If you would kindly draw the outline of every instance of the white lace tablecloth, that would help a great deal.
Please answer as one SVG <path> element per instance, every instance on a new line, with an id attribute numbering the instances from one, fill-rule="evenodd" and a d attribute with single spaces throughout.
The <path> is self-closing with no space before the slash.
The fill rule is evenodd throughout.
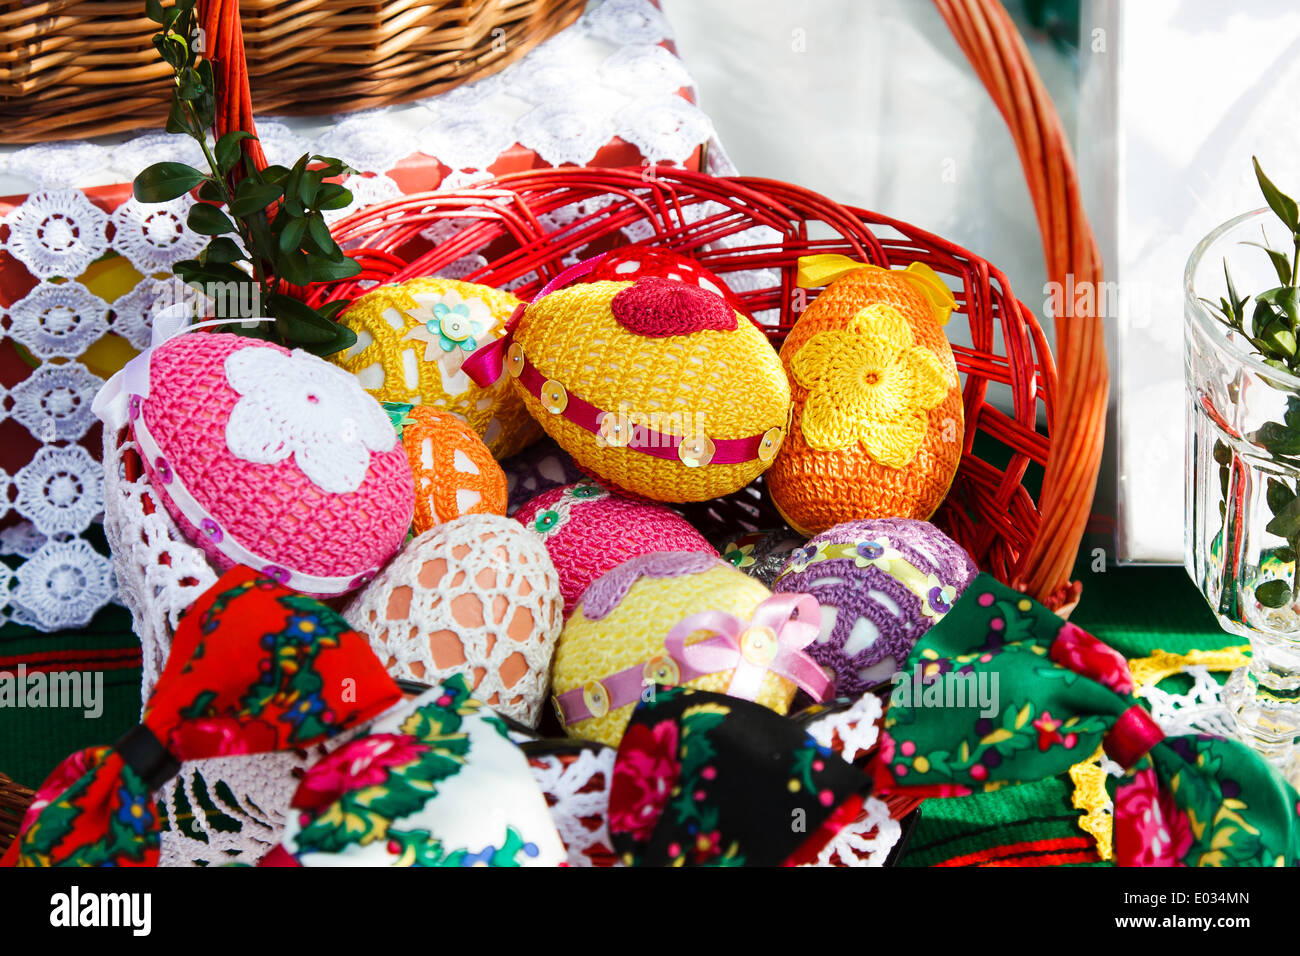
<path id="1" fill-rule="evenodd" d="M 82 537 L 101 516 L 103 476 L 99 460 L 81 444 L 94 421 L 89 404 L 102 382 L 80 359 L 88 347 L 112 331 L 140 349 L 148 343 L 151 312 L 174 262 L 194 256 L 205 241 L 183 227 L 190 198 L 146 206 L 129 198 L 110 212 L 89 200 L 86 190 L 128 182 L 148 164 L 169 159 L 203 166 L 199 147 L 185 137 L 152 133 L 131 137 L 0 149 L 0 196 L 13 196 L 0 223 L 0 270 L 26 270 L 37 284 L 0 311 L 0 337 L 14 339 L 36 362 L 33 372 L 12 388 L 0 389 L 0 417 L 11 417 L 37 439 L 41 446 L 13 476 L 0 469 L 0 519 L 15 511 L 22 521 L 0 532 L 0 554 L 18 556 L 17 571 L 0 563 L 0 623 L 11 620 L 50 630 L 84 626 L 116 593 L 112 564 Z M 660 10 L 648 0 L 594 0 L 578 21 L 499 74 L 418 103 L 329 118 L 260 120 L 257 127 L 270 162 L 288 164 L 306 151 L 339 157 L 361 172 L 346 182 L 356 196 L 353 206 L 330 215 L 337 217 L 401 194 L 389 172 L 416 153 L 435 158 L 452 170 L 439 188 L 452 188 L 490 177 L 485 168 L 517 143 L 550 164 L 587 164 L 616 137 L 636 147 L 647 162 L 680 163 L 713 138 L 713 124 L 693 103 L 692 79 L 671 48 L 671 32 Z M 87 269 L 109 253 L 124 257 L 143 278 L 132 289 L 111 301 L 92 292 L 81 280 Z M 726 159 L 716 147 L 709 150 L 715 172 Z"/>

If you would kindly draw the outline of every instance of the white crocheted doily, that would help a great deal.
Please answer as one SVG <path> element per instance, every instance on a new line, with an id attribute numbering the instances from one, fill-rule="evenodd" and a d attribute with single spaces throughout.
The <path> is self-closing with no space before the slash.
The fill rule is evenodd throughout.
<path id="1" fill-rule="evenodd" d="M 0 419 L 9 414 L 57 456 L 39 454 L 13 477 L 0 471 L 0 518 L 12 510 L 24 519 L 21 551 L 0 535 L 0 553 L 23 558 L 16 572 L 0 566 L 0 625 L 9 619 L 47 630 L 84 626 L 115 594 L 109 562 L 80 537 L 102 508 L 97 466 L 75 452 L 75 444 L 92 424 L 88 406 L 103 381 L 74 359 L 110 331 L 140 348 L 148 344 L 152 315 L 179 295 L 175 283 L 159 281 L 181 259 L 191 258 L 206 241 L 183 227 L 190 197 L 163 204 L 141 204 L 130 198 L 109 213 L 87 199 L 86 188 L 128 182 L 148 164 L 169 160 L 203 166 L 199 146 L 185 136 L 151 133 L 140 136 L 0 149 L 0 195 L 27 193 L 26 199 L 0 220 L 0 244 L 39 281 L 31 291 L 0 314 L 0 336 L 14 339 L 43 364 L 25 382 L 0 394 Z M 352 206 L 327 213 L 331 221 L 402 193 L 389 173 L 402 161 L 422 151 L 452 171 L 440 188 L 451 189 L 488 178 L 487 167 L 516 142 L 551 162 L 589 163 L 616 135 L 633 144 L 652 162 L 680 163 L 713 136 L 712 124 L 685 94 L 693 85 L 681 60 L 660 44 L 672 37 L 662 13 L 647 0 L 594 0 L 577 22 L 496 75 L 416 103 L 329 118 L 259 121 L 258 133 L 271 163 L 290 163 L 306 151 L 341 157 L 361 173 L 346 180 L 355 197 Z M 144 278 L 112 302 L 90 290 L 86 270 L 110 252 L 124 257 Z M 476 252 L 443 271 L 448 276 L 464 275 L 486 263 Z M 713 173 L 732 172 L 720 147 L 712 141 L 708 153 Z"/>

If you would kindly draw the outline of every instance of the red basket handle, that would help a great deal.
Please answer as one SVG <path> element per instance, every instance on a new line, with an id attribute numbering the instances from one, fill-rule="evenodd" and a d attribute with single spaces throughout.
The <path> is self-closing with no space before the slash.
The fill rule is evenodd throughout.
<path id="1" fill-rule="evenodd" d="M 242 130 L 256 136 L 251 94 L 238 0 L 199 0 L 199 20 L 204 34 L 205 54 L 212 63 L 216 88 L 214 92 L 216 107 L 214 132 L 217 139 L 229 131 Z M 260 170 L 266 168 L 267 160 L 260 144 L 256 139 L 248 139 L 241 144 L 244 152 Z M 243 176 L 237 171 L 233 178 L 237 180 Z"/>
<path id="2" fill-rule="evenodd" d="M 998 0 L 935 0 L 936 6 L 1006 121 L 1020 157 L 1034 204 L 1045 251 L 1048 279 L 1065 287 L 1071 274 L 1075 288 L 1103 281 L 1103 264 L 1083 206 L 1070 146 L 1053 103 L 1010 16 Z M 1039 598 L 1053 608 L 1067 611 L 1078 600 L 1080 585 L 1069 580 L 1091 509 L 1102 456 L 1109 380 L 1102 323 L 1096 315 L 1078 315 L 1071 309 L 1055 317 L 1059 391 L 1056 418 L 1051 423 L 1051 445 L 1038 507 L 1043 521 L 1012 585 Z"/>

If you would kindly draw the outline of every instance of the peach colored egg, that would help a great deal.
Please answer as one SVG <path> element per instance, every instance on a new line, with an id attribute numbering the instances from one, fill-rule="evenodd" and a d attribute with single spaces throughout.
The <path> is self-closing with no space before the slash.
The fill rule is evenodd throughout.
<path id="1" fill-rule="evenodd" d="M 441 524 L 412 539 L 378 576 L 342 612 L 351 625 L 369 638 L 372 648 L 394 676 L 433 684 L 453 674 L 463 674 L 480 699 L 504 714 L 533 726 L 537 722 L 547 690 L 549 670 L 562 622 L 562 603 L 558 575 L 542 542 L 512 519 L 496 515 L 469 515 Z"/>

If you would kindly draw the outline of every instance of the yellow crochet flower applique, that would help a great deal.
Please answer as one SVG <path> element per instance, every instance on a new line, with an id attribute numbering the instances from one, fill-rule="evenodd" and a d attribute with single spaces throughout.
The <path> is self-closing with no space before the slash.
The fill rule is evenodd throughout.
<path id="1" fill-rule="evenodd" d="M 803 409 L 801 427 L 809 446 L 818 451 L 839 451 L 858 441 L 873 460 L 887 467 L 903 468 L 915 457 L 923 442 L 928 426 L 928 411 L 942 403 L 952 385 L 950 374 L 931 350 L 917 345 L 909 322 L 895 307 L 879 303 L 865 307 L 855 314 L 846 329 L 821 330 L 813 335 L 791 360 L 791 370 L 796 381 L 810 392 Z"/>

